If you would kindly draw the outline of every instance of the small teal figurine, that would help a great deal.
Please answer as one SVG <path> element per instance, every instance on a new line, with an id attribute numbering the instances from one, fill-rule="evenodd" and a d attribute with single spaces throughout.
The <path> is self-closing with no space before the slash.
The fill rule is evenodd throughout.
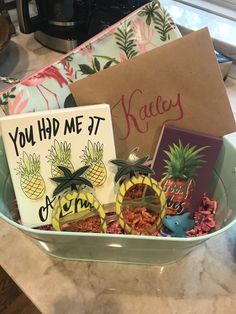
<path id="1" fill-rule="evenodd" d="M 176 215 L 174 216 L 168 215 L 164 218 L 163 223 L 164 227 L 161 231 L 162 236 L 166 236 L 170 235 L 174 237 L 182 237 L 186 236 L 186 232 L 190 230 L 194 227 L 195 223 L 193 219 L 190 218 L 190 214 L 191 213 L 187 212 L 181 215 Z M 170 232 L 171 233 L 166 232 L 166 227 Z"/>

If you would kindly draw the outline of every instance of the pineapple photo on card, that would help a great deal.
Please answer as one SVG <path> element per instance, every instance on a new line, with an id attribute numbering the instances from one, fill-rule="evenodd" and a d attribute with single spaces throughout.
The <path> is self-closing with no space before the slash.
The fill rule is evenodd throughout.
<path id="1" fill-rule="evenodd" d="M 172 215 L 181 214 L 187 211 L 194 211 L 198 209 L 203 193 L 207 192 L 208 182 L 210 178 L 222 144 L 222 138 L 216 137 L 201 133 L 175 127 L 168 125 L 164 125 L 155 152 L 151 167 L 154 172 L 153 176 L 161 185 L 166 194 L 167 204 L 167 214 Z"/>
<path id="2" fill-rule="evenodd" d="M 115 202 L 116 196 L 114 185 L 115 168 L 108 162 L 116 157 L 110 108 L 109 104 L 98 104 L 88 106 L 9 116 L 0 119 L 1 132 L 12 179 L 17 202 L 21 218 L 23 224 L 29 227 L 36 227 L 52 223 L 52 211 L 55 218 L 54 223 L 56 231 L 60 229 L 60 219 L 67 223 L 69 216 L 90 216 L 96 212 L 96 219 L 104 218 L 103 206 Z M 102 221 L 100 231 L 104 231 L 105 225 Z M 60 213 L 56 212 L 58 208 Z"/>

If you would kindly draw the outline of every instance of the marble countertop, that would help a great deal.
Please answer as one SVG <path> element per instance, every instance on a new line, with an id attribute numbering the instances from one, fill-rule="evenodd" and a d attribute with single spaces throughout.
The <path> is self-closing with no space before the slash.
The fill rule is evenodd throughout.
<path id="1" fill-rule="evenodd" d="M 81 314 L 100 313 L 112 313 L 116 314 L 131 313 L 194 314 L 210 314 L 235 313 L 236 303 L 236 225 L 224 233 L 209 240 L 195 249 L 192 253 L 179 262 L 165 266 L 148 266 L 106 263 L 70 261 L 52 258 L 43 252 L 28 238 L 23 233 L 4 222 L 0 220 L 0 264 L 38 308 L 43 313 L 77 313 Z M 0 75 L 9 75 L 21 78 L 56 60 L 61 55 L 43 47 L 35 41 L 32 35 L 18 35 L 13 38 L 4 54 L 0 59 Z M 236 85 L 233 79 L 227 78 L 226 85 L 233 111 L 236 117 Z"/>
<path id="2" fill-rule="evenodd" d="M 61 260 L 50 257 L 43 252 L 22 233 L 4 222 L 0 220 L 0 264 L 38 308 L 43 313 L 51 313 L 108 314 L 112 313 L 119 314 L 130 313 L 141 314 L 145 313 L 180 314 L 220 314 L 225 313 L 234 314 L 236 306 L 236 225 L 221 235 L 211 239 L 198 247 L 186 257 L 177 263 L 165 266 L 150 266 L 108 263 L 85 262 Z"/>
<path id="3" fill-rule="evenodd" d="M 50 50 L 44 47 L 38 42 L 34 38 L 32 34 L 27 35 L 18 33 L 18 34 L 12 38 L 8 45 L 0 55 L 0 76 L 13 77 L 19 79 L 21 79 L 35 72 L 45 66 L 51 63 L 56 61 L 61 55 L 60 53 Z M 0 81 L 0 91 L 8 86 Z"/>

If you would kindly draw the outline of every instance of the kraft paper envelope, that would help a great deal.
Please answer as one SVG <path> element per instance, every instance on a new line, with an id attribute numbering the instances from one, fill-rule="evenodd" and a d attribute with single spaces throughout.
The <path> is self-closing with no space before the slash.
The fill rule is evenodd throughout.
<path id="1" fill-rule="evenodd" d="M 211 38 L 207 29 L 205 28 L 141 55 L 98 73 L 89 76 L 72 84 L 70 88 L 77 105 L 84 105 L 100 103 L 109 103 L 111 107 L 116 149 L 118 158 L 126 158 L 134 147 L 140 146 L 140 155 L 148 154 L 152 157 L 156 147 L 162 126 L 165 123 L 180 127 L 213 135 L 220 136 L 236 131 L 235 122 L 217 61 L 215 56 Z"/>

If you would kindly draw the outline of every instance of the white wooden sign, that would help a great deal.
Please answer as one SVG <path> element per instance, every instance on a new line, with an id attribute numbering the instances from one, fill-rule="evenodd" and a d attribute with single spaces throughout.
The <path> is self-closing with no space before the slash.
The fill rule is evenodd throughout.
<path id="1" fill-rule="evenodd" d="M 93 184 L 93 192 L 100 203 L 105 204 L 115 202 L 114 179 L 115 171 L 109 163 L 109 160 L 116 158 L 113 133 L 110 110 L 110 106 L 106 104 L 95 105 L 17 115 L 0 118 L 1 131 L 16 196 L 23 225 L 34 227 L 51 223 L 51 212 L 56 196 L 52 196 L 57 184 L 50 178 L 62 177 L 63 173 L 57 166 L 62 166 L 68 168 L 72 173 L 82 166 L 90 165 L 84 176 Z"/>

